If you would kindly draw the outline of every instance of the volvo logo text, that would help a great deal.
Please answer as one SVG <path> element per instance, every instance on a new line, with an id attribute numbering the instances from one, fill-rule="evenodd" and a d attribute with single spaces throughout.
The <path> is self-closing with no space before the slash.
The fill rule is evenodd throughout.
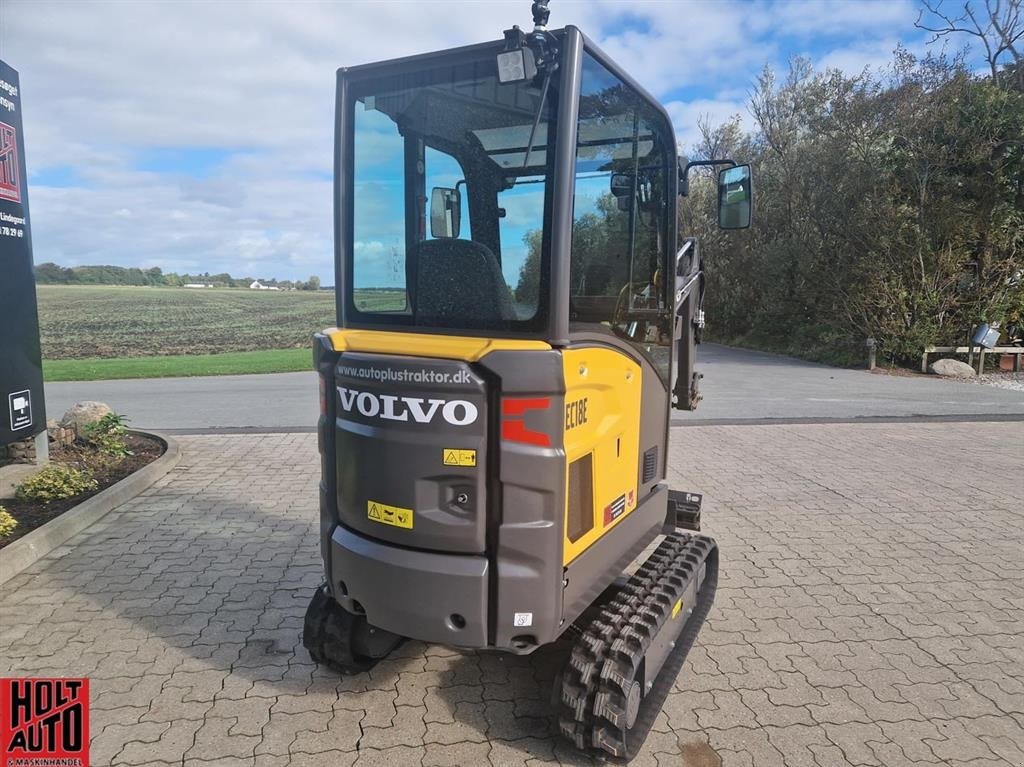
<path id="1" fill-rule="evenodd" d="M 448 400 L 432 398 L 402 397 L 391 395 L 383 395 L 341 387 L 337 388 L 342 409 L 350 413 L 355 411 L 366 417 L 405 422 L 431 423 L 438 414 L 448 423 L 455 426 L 467 426 L 474 423 L 478 417 L 478 408 L 471 402 L 464 400 Z"/>

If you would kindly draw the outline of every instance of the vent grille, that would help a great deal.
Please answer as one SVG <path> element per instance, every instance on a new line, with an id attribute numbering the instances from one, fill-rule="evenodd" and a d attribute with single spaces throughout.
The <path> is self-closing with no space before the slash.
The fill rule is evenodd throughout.
<path id="1" fill-rule="evenodd" d="M 590 453 L 570 463 L 568 474 L 568 536 L 570 541 L 575 542 L 592 529 L 594 521 L 593 490 L 593 454 Z"/>
<path id="2" fill-rule="evenodd" d="M 644 452 L 643 459 L 642 484 L 645 484 L 654 480 L 657 472 L 658 454 L 658 446 L 655 446 Z"/>

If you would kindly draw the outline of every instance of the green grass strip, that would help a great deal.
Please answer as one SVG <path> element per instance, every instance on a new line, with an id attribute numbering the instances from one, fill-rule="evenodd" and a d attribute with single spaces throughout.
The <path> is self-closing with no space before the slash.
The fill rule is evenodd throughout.
<path id="1" fill-rule="evenodd" d="M 203 355 L 154 356 L 150 357 L 43 360 L 44 381 L 89 381 L 94 380 L 252 374 L 304 371 L 312 369 L 312 350 L 307 348 L 238 352 Z"/>

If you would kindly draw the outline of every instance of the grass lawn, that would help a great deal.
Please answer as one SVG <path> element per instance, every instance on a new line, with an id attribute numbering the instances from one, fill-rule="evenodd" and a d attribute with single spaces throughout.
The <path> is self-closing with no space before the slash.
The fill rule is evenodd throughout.
<path id="1" fill-rule="evenodd" d="M 269 373 L 312 370 L 312 344 L 307 348 L 237 352 L 215 354 L 73 359 L 48 359 L 43 362 L 44 380 L 48 382 L 61 381 L 83 381 L 94 380 Z"/>

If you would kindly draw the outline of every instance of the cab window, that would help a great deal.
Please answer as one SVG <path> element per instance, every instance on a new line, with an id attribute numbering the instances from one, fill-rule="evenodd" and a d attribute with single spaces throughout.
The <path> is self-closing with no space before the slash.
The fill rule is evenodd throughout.
<path id="1" fill-rule="evenodd" d="M 352 158 L 351 239 L 344 254 L 346 321 L 466 331 L 538 332 L 547 326 L 547 253 L 530 261 L 532 232 L 543 231 L 551 206 L 549 183 L 553 167 L 554 109 L 558 96 L 557 77 L 546 90 L 537 79 L 515 83 L 498 82 L 496 59 L 491 51 L 478 60 L 355 80 L 350 91 L 351 133 L 347 136 Z"/>
<path id="2" fill-rule="evenodd" d="M 570 327 L 571 331 L 611 334 L 628 342 L 655 367 L 664 380 L 670 380 L 671 309 L 668 305 L 664 271 L 669 203 L 667 168 L 674 168 L 674 139 L 663 115 L 591 56 L 584 54 L 575 173 L 575 191 L 570 276 Z"/>

